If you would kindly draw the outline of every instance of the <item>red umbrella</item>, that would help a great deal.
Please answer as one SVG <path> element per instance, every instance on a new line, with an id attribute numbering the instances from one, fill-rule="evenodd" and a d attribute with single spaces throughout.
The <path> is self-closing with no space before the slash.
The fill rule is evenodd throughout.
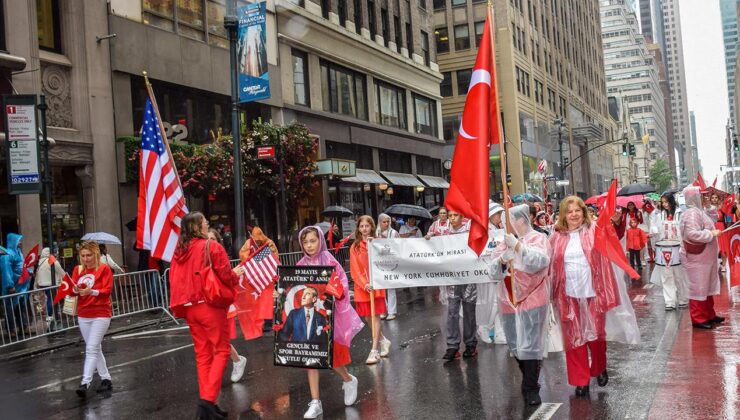
<path id="1" fill-rule="evenodd" d="M 606 198 L 607 194 L 608 193 L 603 193 L 603 194 L 592 196 L 585 200 L 585 204 L 590 205 L 594 205 L 600 207 L 603 203 Z"/>
<path id="2" fill-rule="evenodd" d="M 641 209 L 643 206 L 643 196 L 641 193 L 640 195 L 622 196 L 617 196 L 617 206 L 621 207 L 626 208 L 629 202 L 633 202 L 635 204 L 636 208 Z"/>

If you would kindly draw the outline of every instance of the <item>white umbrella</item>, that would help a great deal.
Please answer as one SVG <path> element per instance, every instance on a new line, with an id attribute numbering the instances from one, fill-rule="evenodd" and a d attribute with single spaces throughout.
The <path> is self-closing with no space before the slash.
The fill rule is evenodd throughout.
<path id="1" fill-rule="evenodd" d="M 84 235 L 80 240 L 87 241 L 93 241 L 101 244 L 122 245 L 121 241 L 115 236 L 111 234 L 103 232 L 95 232 L 89 233 Z"/>

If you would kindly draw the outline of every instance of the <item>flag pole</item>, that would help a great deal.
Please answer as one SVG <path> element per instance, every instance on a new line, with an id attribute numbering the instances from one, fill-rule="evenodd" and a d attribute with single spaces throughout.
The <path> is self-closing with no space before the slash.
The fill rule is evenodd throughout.
<path id="1" fill-rule="evenodd" d="M 498 130 L 501 141 L 499 142 L 500 158 L 500 169 L 502 182 L 503 204 L 505 219 L 505 232 L 508 233 L 512 232 L 512 228 L 509 211 L 509 191 L 507 181 L 506 146 L 505 148 L 506 141 L 500 122 L 496 127 L 492 127 L 492 129 Z M 495 75 L 496 71 L 495 46 L 495 39 L 494 32 L 495 28 L 494 21 L 495 12 L 494 11 L 493 2 L 489 0 L 488 5 L 489 38 L 491 46 L 491 67 L 493 83 L 497 83 L 498 79 Z M 515 275 L 513 265 L 510 261 L 507 265 L 512 284 L 511 290 L 513 299 L 513 305 L 518 305 L 515 288 L 513 284 Z M 495 112 L 499 112 L 497 106 Z M 495 91 L 498 92 L 498 87 Z"/>
<path id="2" fill-rule="evenodd" d="M 172 165 L 179 188 L 184 194 L 184 190 L 180 181 L 178 169 L 177 171 L 175 160 L 170 148 L 165 129 L 159 111 L 157 102 L 153 92 L 152 86 L 149 80 L 147 71 L 141 71 L 145 80 L 145 84 L 148 94 L 148 96 L 152 103 L 157 121 L 162 137 L 162 139 L 169 157 L 171 165 Z"/>

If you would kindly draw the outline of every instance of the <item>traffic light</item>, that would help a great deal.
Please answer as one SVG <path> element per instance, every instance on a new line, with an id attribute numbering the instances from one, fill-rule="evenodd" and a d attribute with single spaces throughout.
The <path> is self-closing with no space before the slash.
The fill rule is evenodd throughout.
<path id="1" fill-rule="evenodd" d="M 636 156 L 636 146 L 632 144 L 630 144 L 629 146 L 630 152 L 629 150 L 631 156 Z"/>
<path id="2" fill-rule="evenodd" d="M 628 156 L 628 143 L 627 145 L 626 143 L 622 145 L 622 156 Z"/>
<path id="3" fill-rule="evenodd" d="M 735 138 L 733 141 L 733 148 L 735 152 L 736 152 L 740 151 L 740 146 L 737 139 Z"/>
<path id="4" fill-rule="evenodd" d="M 568 166 L 569 164 L 569 159 L 568 157 L 564 157 L 564 166 Z"/>
<path id="5" fill-rule="evenodd" d="M 511 187 L 512 185 L 511 175 L 509 174 L 507 174 L 506 177 L 506 182 L 508 187 Z"/>

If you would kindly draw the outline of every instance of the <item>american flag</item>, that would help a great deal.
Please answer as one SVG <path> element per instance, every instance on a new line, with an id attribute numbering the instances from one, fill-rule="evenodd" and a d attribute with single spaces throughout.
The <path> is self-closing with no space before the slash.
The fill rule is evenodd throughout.
<path id="1" fill-rule="evenodd" d="M 181 220 L 188 211 L 185 202 L 184 197 L 174 165 L 165 145 L 158 118 L 159 114 L 148 97 L 145 106 L 143 126 L 141 132 L 141 146 L 139 184 L 137 231 L 137 246 L 141 249 L 151 250 L 151 256 L 169 262 L 175 250 L 180 232 Z"/>
<path id="2" fill-rule="evenodd" d="M 244 270 L 244 275 L 247 280 L 255 290 L 256 294 L 260 294 L 266 287 L 268 287 L 277 276 L 277 269 L 278 263 L 274 256 L 270 247 L 265 245 L 242 263 Z"/>

